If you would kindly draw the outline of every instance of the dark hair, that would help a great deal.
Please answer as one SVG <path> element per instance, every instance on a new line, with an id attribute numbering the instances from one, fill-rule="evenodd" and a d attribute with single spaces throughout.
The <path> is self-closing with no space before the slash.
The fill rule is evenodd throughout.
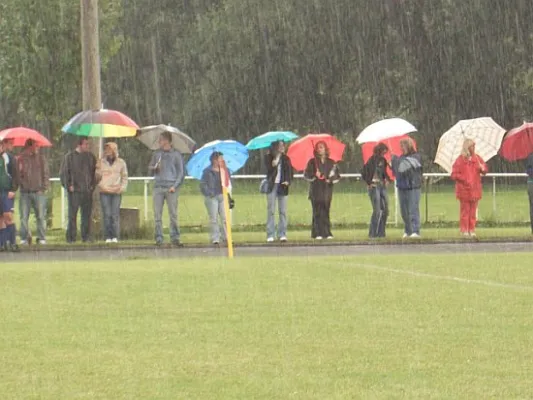
<path id="1" fill-rule="evenodd" d="M 87 137 L 83 136 L 79 138 L 78 141 L 78 145 L 81 145 L 79 146 L 84 145 L 82 144 L 86 141 L 88 142 L 89 139 Z"/>
<path id="2" fill-rule="evenodd" d="M 32 139 L 27 139 L 24 146 L 26 148 L 28 148 L 34 145 L 35 143 L 36 142 Z"/>
<path id="3" fill-rule="evenodd" d="M 172 134 L 169 132 L 165 132 L 167 131 L 163 132 L 162 132 L 160 136 L 161 137 L 168 141 L 170 143 L 172 143 Z"/>
<path id="4" fill-rule="evenodd" d="M 316 143 L 314 147 L 314 153 L 315 157 L 317 157 L 319 156 L 317 150 L 320 145 L 323 145 L 325 148 L 325 153 L 326 157 L 329 157 L 329 148 L 326 143 L 325 141 L 320 141 Z"/>
<path id="5" fill-rule="evenodd" d="M 373 154 L 376 155 L 381 155 L 385 153 L 389 150 L 387 145 L 383 143 L 379 143 L 374 147 L 373 152 Z"/>
<path id="6" fill-rule="evenodd" d="M 223 155 L 223 153 L 221 152 L 215 151 L 211 154 L 210 158 L 210 162 L 213 163 L 214 160 Z"/>

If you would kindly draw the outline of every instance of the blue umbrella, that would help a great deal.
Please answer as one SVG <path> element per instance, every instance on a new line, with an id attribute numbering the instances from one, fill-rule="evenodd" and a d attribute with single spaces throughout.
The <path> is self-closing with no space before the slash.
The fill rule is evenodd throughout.
<path id="1" fill-rule="evenodd" d="M 208 143 L 195 151 L 188 162 L 186 166 L 188 174 L 194 178 L 200 180 L 205 169 L 211 164 L 210 157 L 213 152 L 220 152 L 223 154 L 225 162 L 230 174 L 232 174 L 244 166 L 248 158 L 248 149 L 242 144 L 233 140 L 217 140 Z"/>
<path id="2" fill-rule="evenodd" d="M 280 141 L 289 142 L 299 137 L 294 132 L 286 131 L 274 131 L 265 133 L 250 140 L 246 146 L 250 150 L 256 150 L 266 148 L 270 146 L 272 142 Z"/>

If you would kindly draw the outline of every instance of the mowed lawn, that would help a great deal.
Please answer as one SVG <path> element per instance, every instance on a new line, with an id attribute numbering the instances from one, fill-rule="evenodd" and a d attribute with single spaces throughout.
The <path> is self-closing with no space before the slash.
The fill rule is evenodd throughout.
<path id="1" fill-rule="evenodd" d="M 490 185 L 485 188 L 484 198 L 480 203 L 479 218 L 480 222 L 524 222 L 529 220 L 529 203 L 525 186 L 518 185 L 507 191 L 502 185 L 496 196 L 496 213 L 493 212 L 493 199 Z M 370 202 L 364 186 L 361 182 L 346 181 L 334 192 L 331 214 L 332 224 L 337 225 L 367 224 L 370 220 L 371 208 Z M 264 225 L 266 220 L 266 197 L 258 193 L 258 183 L 238 181 L 234 183 L 236 207 L 233 213 L 234 224 L 240 226 L 253 226 Z M 421 200 L 421 218 L 424 223 L 426 219 L 430 222 L 458 222 L 459 206 L 451 186 L 434 187 L 428 195 L 427 208 L 425 194 Z M 180 225 L 184 227 L 207 227 L 207 215 L 203 199 L 198 190 L 198 181 L 187 181 L 182 191 L 178 208 Z M 290 226 L 294 227 L 311 224 L 311 206 L 307 196 L 307 183 L 297 182 L 289 198 L 288 213 Z M 151 188 L 149 189 L 148 208 L 145 207 L 142 183 L 130 183 L 130 192 L 123 197 L 123 207 L 139 208 L 142 222 L 144 222 L 145 208 L 147 211 L 149 224 L 153 224 L 153 214 Z M 53 223 L 55 228 L 61 227 L 61 198 L 57 189 L 53 205 L 54 211 Z M 395 213 L 394 204 L 394 188 L 389 189 L 390 203 L 390 221 L 394 220 Z M 164 215 L 164 224 L 168 226 L 168 218 L 165 210 Z"/>
<path id="2" fill-rule="evenodd" d="M 149 260 L 63 263 L 0 264 L 0 394 L 2 399 L 391 399 L 533 399 L 531 376 L 533 368 L 533 321 L 531 317 L 533 292 L 532 254 L 483 254 L 337 257 L 323 258 L 269 258 Z"/>

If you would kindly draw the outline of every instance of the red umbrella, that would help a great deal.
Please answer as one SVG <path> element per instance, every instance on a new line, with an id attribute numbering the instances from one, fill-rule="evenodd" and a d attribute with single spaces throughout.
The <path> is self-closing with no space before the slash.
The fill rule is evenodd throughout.
<path id="1" fill-rule="evenodd" d="M 387 145 L 389 152 L 384 157 L 389 161 L 391 161 L 392 154 L 393 155 L 401 156 L 402 152 L 400 145 L 400 141 L 407 138 L 410 138 L 408 135 L 404 135 L 383 140 L 379 142 L 367 142 L 362 145 L 362 154 L 364 163 L 366 163 L 371 156 L 372 156 L 374 147 L 379 143 L 383 143 Z M 412 140 L 416 150 L 416 143 L 411 137 L 411 141 Z"/>
<path id="2" fill-rule="evenodd" d="M 521 126 L 513 129 L 508 132 L 502 144 L 500 151 L 500 155 L 508 161 L 514 161 L 526 159 L 533 151 L 533 123 L 525 123 Z"/>
<path id="3" fill-rule="evenodd" d="M 16 147 L 23 147 L 28 139 L 34 140 L 39 147 L 51 147 L 52 143 L 48 139 L 38 132 L 32 129 L 27 128 L 23 127 L 17 127 L 13 128 L 10 128 L 0 131 L 0 140 L 6 140 L 8 139 L 13 140 L 13 145 Z"/>
<path id="4" fill-rule="evenodd" d="M 329 149 L 329 158 L 337 162 L 341 161 L 342 159 L 345 148 L 346 145 L 330 134 L 309 134 L 304 137 L 292 143 L 288 150 L 287 154 L 291 161 L 293 168 L 298 171 L 303 171 L 306 167 L 309 160 L 314 157 L 314 149 L 316 144 L 323 141 Z"/>

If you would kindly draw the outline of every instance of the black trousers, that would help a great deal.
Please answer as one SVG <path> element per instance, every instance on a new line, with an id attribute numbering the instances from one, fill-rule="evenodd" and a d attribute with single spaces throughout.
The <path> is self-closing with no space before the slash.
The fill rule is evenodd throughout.
<path id="1" fill-rule="evenodd" d="M 82 241 L 87 242 L 90 238 L 90 224 L 92 209 L 92 205 L 93 201 L 91 192 L 68 192 L 68 222 L 66 234 L 66 240 L 69 244 L 75 242 L 77 238 L 77 219 L 78 211 L 81 211 L 81 235 Z"/>
<path id="2" fill-rule="evenodd" d="M 312 208 L 313 212 L 312 225 L 312 230 L 311 237 L 313 238 L 320 237 L 327 238 L 328 236 L 332 236 L 331 229 L 330 217 L 330 213 L 331 199 L 325 199 L 315 200 L 311 199 Z"/>

